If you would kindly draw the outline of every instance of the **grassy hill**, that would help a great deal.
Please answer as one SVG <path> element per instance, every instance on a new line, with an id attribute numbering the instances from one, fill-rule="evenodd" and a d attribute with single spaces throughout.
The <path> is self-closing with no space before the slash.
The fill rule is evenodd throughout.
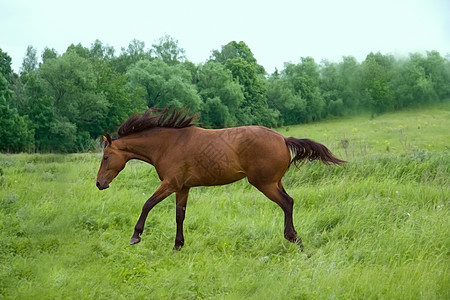
<path id="1" fill-rule="evenodd" d="M 450 104 L 389 114 L 372 119 L 361 116 L 279 129 L 285 136 L 307 137 L 323 143 L 339 156 L 350 162 L 345 168 L 329 167 L 316 163 L 305 164 L 301 169 L 291 168 L 283 179 L 286 189 L 296 201 L 294 207 L 294 224 L 305 245 L 304 253 L 283 238 L 283 211 L 244 180 L 224 187 L 198 188 L 192 190 L 188 203 L 185 225 L 186 246 L 179 252 L 171 251 L 176 232 L 174 196 L 159 204 L 150 212 L 140 245 L 129 246 L 128 242 L 143 204 L 160 183 L 152 166 L 139 162 L 130 162 L 107 191 L 98 191 L 95 186 L 95 178 L 101 157 L 100 153 L 63 155 L 0 155 L 0 299 L 308 299 L 450 299 L 450 220 L 449 216 L 450 174 Z"/>

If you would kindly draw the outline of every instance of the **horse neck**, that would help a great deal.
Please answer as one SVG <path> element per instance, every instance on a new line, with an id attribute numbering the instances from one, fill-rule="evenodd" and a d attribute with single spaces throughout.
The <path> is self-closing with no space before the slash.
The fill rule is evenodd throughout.
<path id="1" fill-rule="evenodd" d="M 166 147 L 167 144 L 170 143 L 170 137 L 171 135 L 166 132 L 166 130 L 161 129 L 157 129 L 147 133 L 135 134 L 121 138 L 117 142 L 116 147 L 123 152 L 127 154 L 127 160 L 136 159 L 144 161 L 154 165 Z"/>

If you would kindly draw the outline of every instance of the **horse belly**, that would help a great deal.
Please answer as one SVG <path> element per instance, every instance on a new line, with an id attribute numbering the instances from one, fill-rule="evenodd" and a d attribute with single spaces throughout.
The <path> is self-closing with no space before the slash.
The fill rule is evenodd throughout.
<path id="1" fill-rule="evenodd" d="M 189 174 L 191 186 L 203 186 L 222 185 L 234 182 L 247 176 L 240 165 L 239 158 L 233 153 L 224 149 L 225 148 L 208 145 L 204 150 L 194 157 L 194 164 L 191 166 Z"/>
<path id="2" fill-rule="evenodd" d="M 199 186 L 211 186 L 224 185 L 229 184 L 242 179 L 246 177 L 246 173 L 237 173 L 230 176 L 220 176 L 220 177 L 212 175 L 208 173 L 209 174 L 205 174 L 200 177 L 195 177 L 189 178 L 185 185 L 188 186 L 192 187 Z"/>

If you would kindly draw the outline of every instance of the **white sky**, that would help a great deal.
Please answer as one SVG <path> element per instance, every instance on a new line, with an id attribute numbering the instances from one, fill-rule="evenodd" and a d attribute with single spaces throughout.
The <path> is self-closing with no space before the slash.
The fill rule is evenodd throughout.
<path id="1" fill-rule="evenodd" d="M 412 52 L 423 52 L 427 50 L 438 50 L 443 57 L 450 53 L 450 0 L 296 0 L 279 0 L 275 1 L 255 0 L 228 0 L 224 1 L 202 0 L 126 0 L 0 0 L 0 48 L 12 57 L 14 71 L 19 72 L 28 44 L 36 47 L 39 57 L 45 47 L 53 48 L 60 54 L 64 53 L 70 44 L 80 44 L 89 48 L 96 39 L 115 48 L 118 56 L 122 47 L 126 48 L 132 39 L 144 41 L 147 49 L 161 37 L 167 34 L 179 41 L 179 46 L 185 50 L 187 58 L 194 63 L 205 62 L 210 56 L 212 51 L 231 41 L 244 41 L 251 49 L 259 63 L 265 67 L 268 73 L 272 73 L 275 67 L 281 70 L 285 62 L 299 63 L 300 57 L 311 56 L 318 62 L 324 59 L 339 62 L 343 56 L 352 55 L 362 62 L 369 52 L 380 52 L 384 54 L 406 55 Z"/>

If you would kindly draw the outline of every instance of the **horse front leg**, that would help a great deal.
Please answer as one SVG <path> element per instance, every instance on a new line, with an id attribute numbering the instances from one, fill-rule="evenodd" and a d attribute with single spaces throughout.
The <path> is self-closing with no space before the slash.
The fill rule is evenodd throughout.
<path id="1" fill-rule="evenodd" d="M 173 191 L 169 189 L 168 185 L 164 181 L 160 186 L 154 193 L 146 202 L 143 207 L 139 218 L 136 224 L 134 229 L 134 233 L 130 241 L 130 245 L 138 244 L 141 240 L 140 236 L 143 232 L 144 227 L 147 216 L 151 209 L 157 204 L 163 200 L 170 195 Z"/>
<path id="2" fill-rule="evenodd" d="M 176 218 L 177 228 L 175 241 L 174 250 L 180 250 L 183 245 L 184 245 L 183 224 L 185 218 L 186 206 L 188 197 L 189 189 L 190 188 L 183 188 L 182 190 L 176 193 Z"/>

